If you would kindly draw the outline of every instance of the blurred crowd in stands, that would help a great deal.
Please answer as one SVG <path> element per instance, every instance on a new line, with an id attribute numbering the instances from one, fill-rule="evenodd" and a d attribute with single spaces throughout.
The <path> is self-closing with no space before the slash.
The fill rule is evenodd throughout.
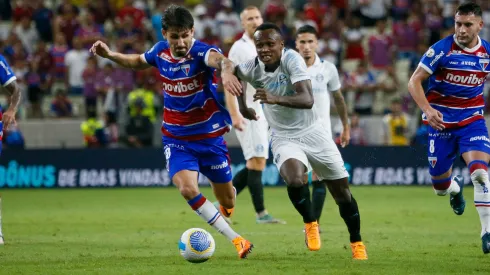
<path id="1" fill-rule="evenodd" d="M 121 68 L 109 61 L 90 55 L 88 49 L 97 39 L 106 42 L 113 50 L 126 53 L 142 53 L 159 40 L 163 40 L 160 20 L 162 11 L 171 3 L 187 6 L 193 12 L 195 23 L 195 38 L 220 47 L 226 55 L 232 45 L 242 34 L 241 20 L 239 14 L 243 7 L 254 2 L 242 0 L 34 0 L 0 0 L 0 53 L 6 57 L 15 72 L 22 90 L 23 100 L 18 119 L 86 118 L 81 128 L 88 146 L 98 146 L 122 143 L 136 147 L 152 145 L 153 125 L 159 122 L 162 103 L 161 87 L 157 70 L 133 71 Z M 351 128 L 352 144 L 367 145 L 363 120 L 370 115 L 378 115 L 384 126 L 384 143 L 388 145 L 425 144 L 426 127 L 420 124 L 420 112 L 408 95 L 407 88 L 408 79 L 428 47 L 440 39 L 453 33 L 455 8 L 464 1 L 452 0 L 267 0 L 258 2 L 265 20 L 279 25 L 286 37 L 286 46 L 294 48 L 295 30 L 305 24 L 313 25 L 319 32 L 319 56 L 334 63 L 338 68 L 343 84 L 343 89 L 351 115 Z M 490 40 L 490 1 L 476 1 L 482 5 L 485 26 L 480 36 Z M 95 138 L 103 127 L 103 142 Z M 342 130 L 334 125 L 334 134 Z"/>

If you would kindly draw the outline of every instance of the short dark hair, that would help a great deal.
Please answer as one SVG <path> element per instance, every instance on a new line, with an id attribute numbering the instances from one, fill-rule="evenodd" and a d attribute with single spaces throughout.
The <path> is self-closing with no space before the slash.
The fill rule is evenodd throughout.
<path id="1" fill-rule="evenodd" d="M 305 25 L 298 28 L 298 29 L 296 33 L 296 37 L 301 34 L 306 33 L 314 34 L 318 39 L 318 33 L 316 29 L 313 26 L 309 25 Z"/>
<path id="2" fill-rule="evenodd" d="M 465 15 L 473 14 L 476 16 L 482 16 L 482 11 L 481 7 L 477 4 L 473 2 L 468 2 L 461 4 L 456 10 L 456 14 Z"/>
<path id="3" fill-rule="evenodd" d="M 262 24 L 255 30 L 255 32 L 259 31 L 270 30 L 274 30 L 283 38 L 282 32 L 281 30 L 276 24 L 268 22 L 266 22 Z"/>
<path id="4" fill-rule="evenodd" d="M 163 12 L 161 21 L 162 29 L 166 31 L 170 29 L 170 28 L 174 28 L 180 30 L 191 30 L 194 25 L 194 21 L 192 15 L 189 10 L 183 7 L 175 5 L 171 5 Z"/>

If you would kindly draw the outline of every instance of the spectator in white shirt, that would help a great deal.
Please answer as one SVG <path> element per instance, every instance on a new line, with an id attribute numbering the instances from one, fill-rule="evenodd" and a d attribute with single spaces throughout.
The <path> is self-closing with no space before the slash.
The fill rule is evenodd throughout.
<path id="1" fill-rule="evenodd" d="M 68 51 L 65 57 L 65 63 L 67 70 L 68 81 L 70 88 L 70 93 L 79 95 L 83 94 L 84 81 L 82 75 L 87 63 L 87 58 L 89 57 L 89 53 L 83 46 L 79 38 L 75 37 L 73 40 L 73 49 Z"/>

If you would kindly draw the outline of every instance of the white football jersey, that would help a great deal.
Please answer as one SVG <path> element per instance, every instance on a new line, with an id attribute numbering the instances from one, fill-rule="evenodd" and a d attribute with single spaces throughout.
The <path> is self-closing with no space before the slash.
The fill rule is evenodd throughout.
<path id="1" fill-rule="evenodd" d="M 336 91 L 340 89 L 341 85 L 337 69 L 334 64 L 328 61 L 320 59 L 318 55 L 316 55 L 314 64 L 307 69 L 311 79 L 313 93 L 315 102 L 313 108 L 316 113 L 329 133 L 331 133 L 330 108 L 330 92 Z"/>
<path id="2" fill-rule="evenodd" d="M 230 50 L 228 56 L 229 59 L 236 64 L 240 64 L 248 61 L 253 58 L 257 57 L 256 47 L 254 43 L 248 35 L 244 33 L 241 39 L 237 40 L 233 45 Z M 261 104 L 258 101 L 254 102 L 253 97 L 256 91 L 252 85 L 248 84 L 246 91 L 246 98 L 247 106 L 254 109 L 256 113 L 260 118 L 265 120 Z"/>
<path id="3" fill-rule="evenodd" d="M 249 83 L 255 88 L 265 88 L 268 93 L 280 96 L 291 96 L 295 94 L 294 83 L 305 80 L 311 80 L 304 60 L 299 53 L 290 49 L 284 49 L 282 55 L 279 67 L 273 72 L 265 72 L 265 66 L 258 58 L 258 57 L 241 64 L 237 67 L 237 75 L 240 79 Z M 264 114 L 271 128 L 273 134 L 285 136 L 298 136 L 304 134 L 306 129 L 313 125 L 318 119 L 313 109 L 296 109 L 278 105 L 264 104 Z"/>

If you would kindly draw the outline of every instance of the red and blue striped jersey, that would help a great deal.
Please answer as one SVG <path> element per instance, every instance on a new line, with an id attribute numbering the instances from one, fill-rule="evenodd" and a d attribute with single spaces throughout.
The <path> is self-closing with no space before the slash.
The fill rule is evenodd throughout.
<path id="1" fill-rule="evenodd" d="M 442 113 L 444 124 L 446 128 L 454 128 L 463 126 L 480 119 L 484 119 L 483 114 L 483 110 L 485 103 L 483 93 L 483 86 L 488 73 L 490 72 L 490 45 L 487 41 L 483 40 L 478 37 L 478 44 L 471 49 L 465 47 L 459 44 L 454 36 L 449 36 L 434 44 L 424 55 L 418 65 L 430 73 L 428 89 L 426 92 L 426 97 L 432 107 Z M 424 113 L 423 118 L 424 122 L 427 123 L 426 118 Z"/>
<path id="2" fill-rule="evenodd" d="M 194 40 L 191 48 L 186 56 L 181 58 L 176 58 L 172 56 L 169 45 L 166 41 L 159 42 L 141 56 L 147 63 L 159 69 L 163 85 L 164 107 L 162 133 L 166 136 L 187 140 L 197 140 L 221 136 L 230 130 L 231 118 L 227 110 L 218 102 L 216 93 L 217 81 L 214 68 L 207 66 L 207 57 L 211 50 L 220 52 L 219 48 Z"/>

